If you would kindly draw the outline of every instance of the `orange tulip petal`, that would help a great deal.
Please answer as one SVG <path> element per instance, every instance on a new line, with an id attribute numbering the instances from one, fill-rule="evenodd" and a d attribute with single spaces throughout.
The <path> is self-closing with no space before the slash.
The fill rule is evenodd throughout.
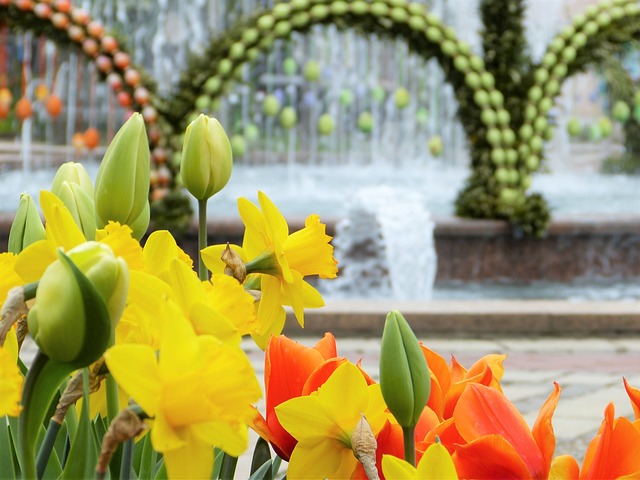
<path id="1" fill-rule="evenodd" d="M 457 360 L 453 354 L 451 357 L 450 375 L 451 379 L 451 383 L 456 383 L 462 381 L 465 377 L 467 373 L 467 369 L 464 368 Z"/>
<path id="2" fill-rule="evenodd" d="M 468 384 L 474 383 L 488 386 L 493 384 L 493 372 L 489 366 L 485 365 L 484 371 L 472 377 L 467 378 L 459 382 L 453 383 L 445 395 L 444 403 L 443 418 L 449 418 L 451 417 L 460 397 Z"/>
<path id="3" fill-rule="evenodd" d="M 506 480 L 510 479 L 519 480 L 532 478 L 525 463 L 513 446 L 502 435 L 497 434 L 493 435 L 486 435 L 465 445 L 457 445 L 452 456 L 459 478 L 473 478 Z"/>
<path id="4" fill-rule="evenodd" d="M 336 340 L 333 334 L 329 332 L 324 334 L 323 338 L 316 343 L 313 348 L 319 352 L 325 360 L 332 358 L 337 357 L 337 349 Z"/>
<path id="5" fill-rule="evenodd" d="M 532 431 L 533 436 L 544 458 L 545 464 L 549 469 L 555 451 L 556 441 L 552 423 L 552 417 L 555 411 L 558 401 L 560 397 L 561 389 L 558 383 L 554 382 L 554 390 L 550 395 L 543 405 L 533 426 Z"/>
<path id="6" fill-rule="evenodd" d="M 347 361 L 344 357 L 339 357 L 330 359 L 319 365 L 308 377 L 302 388 L 302 395 L 308 395 L 315 391 L 322 386 L 338 367 L 339 366 Z"/>
<path id="7" fill-rule="evenodd" d="M 461 395 L 453 414 L 456 426 L 461 435 L 469 443 L 484 436 L 495 434 L 502 436 L 515 450 L 527 466 L 531 476 L 538 478 L 542 478 L 548 470 L 543 456 L 524 418 L 506 396 L 497 390 L 480 384 L 470 383 Z"/>
<path id="8" fill-rule="evenodd" d="M 640 433 L 626 417 L 614 418 L 615 413 L 613 403 L 609 403 L 605 410 L 605 417 L 595 444 L 590 445 L 583 467 L 581 478 L 589 479 L 612 478 L 633 474 L 640 471 Z"/>
<path id="9" fill-rule="evenodd" d="M 628 395 L 631 402 L 635 417 L 635 419 L 640 419 L 640 389 L 635 388 L 629 385 L 626 379 L 627 378 L 623 378 L 624 387 Z"/>
<path id="10" fill-rule="evenodd" d="M 451 454 L 454 452 L 456 445 L 461 445 L 467 443 L 458 431 L 454 421 L 452 418 L 444 421 L 426 435 L 424 440 L 416 444 L 417 451 L 424 452 L 429 445 L 436 442 L 436 436 L 440 442 L 444 445 Z"/>

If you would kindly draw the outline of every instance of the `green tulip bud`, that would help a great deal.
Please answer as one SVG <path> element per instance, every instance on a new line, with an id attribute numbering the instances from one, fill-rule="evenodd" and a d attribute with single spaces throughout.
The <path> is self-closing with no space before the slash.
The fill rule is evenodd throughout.
<path id="1" fill-rule="evenodd" d="M 333 132 L 335 127 L 335 123 L 332 116 L 328 113 L 324 113 L 319 117 L 317 127 L 319 135 L 329 135 Z"/>
<path id="2" fill-rule="evenodd" d="M 382 394 L 389 410 L 403 428 L 413 428 L 417 423 L 430 395 L 430 375 L 428 366 L 417 339 L 405 319 L 399 311 L 392 311 L 387 315 L 381 343 L 380 362 L 380 385 Z"/>
<path id="3" fill-rule="evenodd" d="M 95 182 L 95 198 L 96 224 L 97 228 L 102 228 L 110 221 L 114 221 L 124 224 L 129 225 L 136 220 L 148 205 L 148 200 L 150 181 L 150 156 L 148 140 L 142 115 L 134 113 L 120 129 L 108 147 L 101 164 Z"/>
<path id="4" fill-rule="evenodd" d="M 94 196 L 94 188 L 91 178 L 82 164 L 75 162 L 66 162 L 59 167 L 53 179 L 50 191 L 57 196 L 60 197 L 60 189 L 63 182 L 73 183 L 79 185 L 92 199 Z"/>
<path id="5" fill-rule="evenodd" d="M 129 277 L 127 263 L 122 259 L 116 257 L 107 245 L 95 242 L 86 242 L 64 253 L 60 249 L 58 259 L 48 266 L 41 278 L 36 295 L 36 301 L 28 316 L 28 325 L 30 333 L 42 351 L 52 360 L 73 365 L 78 368 L 88 365 L 98 359 L 107 347 L 125 306 L 128 289 Z"/>
<path id="6" fill-rule="evenodd" d="M 221 190 L 228 183 L 231 173 L 233 160 L 231 146 L 225 131 L 217 119 L 200 114 L 198 118 L 187 127 L 182 154 L 181 171 L 182 179 L 185 187 L 197 200 L 206 200 Z"/>
<path id="7" fill-rule="evenodd" d="M 133 221 L 129 226 L 132 230 L 132 236 L 137 239 L 141 239 L 145 234 L 148 228 L 150 221 L 150 207 L 148 202 L 138 218 Z M 178 175 L 179 179 L 181 177 Z"/>
<path id="8" fill-rule="evenodd" d="M 285 129 L 291 129 L 296 125 L 297 121 L 297 114 L 295 108 L 288 106 L 283 108 L 281 112 L 279 117 L 280 125 Z"/>
<path id="9" fill-rule="evenodd" d="M 9 233 L 8 244 L 8 251 L 15 254 L 19 253 L 26 247 L 35 242 L 46 238 L 45 230 L 37 208 L 34 201 L 30 195 L 23 192 L 20 196 L 20 202 Z"/>
<path id="10" fill-rule="evenodd" d="M 96 224 L 94 198 L 81 188 L 79 184 L 64 181 L 59 187 L 57 195 L 67 208 L 71 214 L 76 224 L 79 226 L 87 240 L 95 240 Z"/>
<path id="11" fill-rule="evenodd" d="M 443 144 L 442 140 L 440 136 L 437 135 L 430 138 L 428 142 L 428 148 L 431 154 L 435 157 L 440 156 L 443 150 Z"/>

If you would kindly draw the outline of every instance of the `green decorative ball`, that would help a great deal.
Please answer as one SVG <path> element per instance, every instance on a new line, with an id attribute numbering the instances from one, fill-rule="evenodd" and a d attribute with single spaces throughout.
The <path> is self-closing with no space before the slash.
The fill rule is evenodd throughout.
<path id="1" fill-rule="evenodd" d="M 293 75 L 296 73 L 297 69 L 297 63 L 294 58 L 290 57 L 288 57 L 283 60 L 282 66 L 282 70 L 284 74 L 289 75 Z"/>
<path id="2" fill-rule="evenodd" d="M 280 102 L 275 95 L 268 95 L 264 98 L 263 105 L 263 113 L 268 116 L 273 117 L 277 115 L 280 109 Z"/>
<path id="3" fill-rule="evenodd" d="M 279 117 L 279 121 L 282 128 L 287 129 L 291 129 L 296 125 L 297 121 L 297 114 L 294 108 L 290 106 L 285 106 L 282 110 Z"/>
<path id="4" fill-rule="evenodd" d="M 572 137 L 576 137 L 580 135 L 582 131 L 582 127 L 580 121 L 576 118 L 572 118 L 568 121 L 567 126 L 567 133 Z"/>
<path id="5" fill-rule="evenodd" d="M 321 75 L 321 70 L 320 66 L 317 61 L 313 60 L 309 60 L 305 63 L 303 71 L 303 75 L 306 81 L 311 82 L 315 82 L 319 80 Z"/>
<path id="6" fill-rule="evenodd" d="M 416 112 L 416 122 L 420 125 L 424 125 L 428 122 L 429 118 L 429 111 L 425 108 L 420 106 Z"/>
<path id="7" fill-rule="evenodd" d="M 395 104 L 398 109 L 402 109 L 406 108 L 409 104 L 410 99 L 410 95 L 407 89 L 403 87 L 396 88 L 394 95 L 394 100 Z"/>
<path id="8" fill-rule="evenodd" d="M 495 111 L 490 108 L 484 108 L 481 113 L 481 122 L 487 126 L 492 126 L 496 125 L 497 121 L 497 115 Z"/>
<path id="9" fill-rule="evenodd" d="M 432 156 L 438 157 L 442 154 L 443 150 L 443 144 L 442 139 L 439 135 L 435 135 L 429 139 L 428 144 L 428 149 Z"/>
<path id="10" fill-rule="evenodd" d="M 352 91 L 348 89 L 343 89 L 340 94 L 339 99 L 340 104 L 344 105 L 345 106 L 349 106 L 353 103 L 354 97 Z"/>
<path id="11" fill-rule="evenodd" d="M 608 117 L 602 117 L 598 122 L 603 139 L 604 138 L 608 138 L 612 133 L 613 129 L 613 125 L 611 121 Z M 634 117 L 636 110 L 639 108 L 636 106 L 634 110 Z"/>
<path id="12" fill-rule="evenodd" d="M 614 103 L 612 110 L 612 115 L 618 122 L 625 123 L 629 118 L 631 113 L 629 105 L 625 102 L 620 100 Z"/>
<path id="13" fill-rule="evenodd" d="M 258 126 L 254 123 L 250 123 L 245 126 L 243 130 L 244 132 L 244 136 L 247 140 L 251 142 L 255 141 L 259 138 L 260 134 L 260 130 Z"/>
<path id="14" fill-rule="evenodd" d="M 333 118 L 329 113 L 324 113 L 319 117 L 317 125 L 318 134 L 328 136 L 333 132 L 335 128 L 335 123 Z"/>
<path id="15" fill-rule="evenodd" d="M 233 157 L 241 157 L 245 155 L 246 151 L 246 143 L 244 137 L 241 135 L 233 135 L 230 140 L 232 152 Z"/>
<path id="16" fill-rule="evenodd" d="M 357 125 L 358 129 L 364 133 L 370 133 L 373 129 L 373 119 L 371 113 L 366 111 L 360 113 L 357 120 Z"/>
<path id="17" fill-rule="evenodd" d="M 371 95 L 374 101 L 378 103 L 380 103 L 384 101 L 386 97 L 386 93 L 383 87 L 379 86 L 375 87 L 371 90 Z"/>

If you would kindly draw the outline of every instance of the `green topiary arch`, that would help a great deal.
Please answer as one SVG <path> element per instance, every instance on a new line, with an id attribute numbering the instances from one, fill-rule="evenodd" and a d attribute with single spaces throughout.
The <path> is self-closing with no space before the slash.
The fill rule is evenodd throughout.
<path id="1" fill-rule="evenodd" d="M 550 137 L 553 127 L 548 121 L 548 115 L 564 79 L 606 55 L 604 46 L 618 46 L 635 37 L 640 28 L 640 8 L 636 0 L 605 0 L 580 15 L 553 40 L 539 65 L 528 62 L 523 65 L 518 80 L 503 80 L 496 69 L 485 65 L 485 59 L 472 52 L 468 44 L 459 40 L 455 32 L 421 4 L 397 0 L 293 0 L 277 4 L 269 11 L 257 13 L 215 39 L 203 55 L 192 60 L 178 85 L 176 96 L 167 100 L 161 110 L 177 134 L 183 131 L 198 97 L 206 93 L 213 101 L 224 95 L 242 65 L 255 59 L 262 52 L 270 51 L 276 39 L 286 39 L 293 31 L 303 33 L 318 24 L 334 24 L 341 28 L 352 28 L 364 33 L 405 40 L 411 49 L 426 59 L 436 58 L 444 73 L 446 81 L 453 86 L 459 106 L 458 116 L 465 130 L 471 151 L 472 171 L 456 202 L 456 210 L 459 215 L 475 218 L 504 218 L 526 235 L 542 236 L 547 228 L 551 216 L 546 201 L 537 193 L 527 193 L 531 183 L 531 174 L 539 169 L 543 159 L 544 140 Z M 492 40 L 485 42 L 484 49 L 495 47 L 493 66 L 510 61 L 500 57 L 507 27 L 512 29 L 511 35 L 517 35 L 522 27 L 523 2 L 515 0 L 483 0 L 481 8 L 493 13 L 486 16 L 496 25 L 487 25 Z M 497 21 L 496 11 L 513 18 L 512 24 Z M 520 55 L 517 44 L 509 54 Z"/>

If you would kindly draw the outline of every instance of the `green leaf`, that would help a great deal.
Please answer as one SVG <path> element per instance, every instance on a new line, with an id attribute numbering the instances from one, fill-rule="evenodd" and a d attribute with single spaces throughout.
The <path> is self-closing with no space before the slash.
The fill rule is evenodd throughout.
<path id="1" fill-rule="evenodd" d="M 272 472 L 271 468 L 272 466 L 270 458 L 264 462 L 260 467 L 253 471 L 248 480 L 267 480 L 272 478 L 271 474 Z"/>
<path id="2" fill-rule="evenodd" d="M 5 416 L 0 417 L 0 464 L 3 468 L 0 468 L 0 480 L 11 479 L 17 478 L 14 466 L 14 456 L 7 417 Z"/>
<path id="3" fill-rule="evenodd" d="M 262 470 L 267 461 L 271 466 L 271 451 L 268 442 L 261 437 L 259 437 L 256 443 L 254 450 L 250 469 L 250 473 L 252 478 L 257 471 Z M 272 479 L 270 466 L 267 472 L 266 470 L 261 476 L 257 477 L 266 480 Z"/>
<path id="4" fill-rule="evenodd" d="M 146 479 L 147 478 L 151 478 L 157 455 L 155 450 L 153 448 L 151 441 L 151 436 L 148 432 L 141 441 L 142 445 L 142 449 L 137 448 L 142 451 L 140 459 L 140 466 L 138 472 L 138 477 Z"/>
<path id="5" fill-rule="evenodd" d="M 219 478 L 222 480 L 231 480 L 234 478 L 238 460 L 238 458 L 224 453 L 222 460 L 222 464 Z"/>
<path id="6" fill-rule="evenodd" d="M 111 323 L 108 311 L 106 305 L 93 285 L 67 255 L 59 250 L 58 255 L 62 262 L 66 262 L 73 273 L 82 297 L 84 310 L 84 325 L 85 338 L 81 349 L 73 363 L 74 369 L 83 368 L 98 360 L 102 355 L 108 346 L 111 336 Z"/>
<path id="7" fill-rule="evenodd" d="M 19 439 L 21 464 L 24 478 L 36 478 L 35 451 L 39 433 L 46 414 L 60 384 L 73 370 L 72 366 L 53 361 L 40 351 L 36 355 L 25 381 L 21 403 L 26 406 L 21 413 L 19 420 Z"/>

